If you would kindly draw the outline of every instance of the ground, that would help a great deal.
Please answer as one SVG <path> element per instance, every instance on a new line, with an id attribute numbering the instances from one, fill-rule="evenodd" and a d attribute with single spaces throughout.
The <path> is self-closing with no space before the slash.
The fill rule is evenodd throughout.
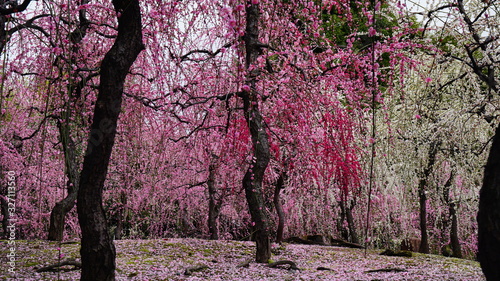
<path id="1" fill-rule="evenodd" d="M 195 239 L 173 239 L 143 240 L 125 240 L 115 241 L 117 252 L 117 280 L 236 280 L 365 280 L 369 281 L 382 280 L 462 280 L 466 281 L 485 280 L 478 263 L 474 261 L 450 258 L 434 255 L 415 254 L 414 257 L 392 257 L 378 255 L 382 250 L 370 250 L 365 254 L 365 250 L 326 246 L 285 244 L 273 246 L 272 261 L 289 260 L 296 263 L 300 270 L 289 270 L 285 268 L 269 268 L 261 264 L 251 263 L 245 268 L 241 264 L 252 259 L 255 245 L 251 242 L 229 241 L 214 241 Z M 68 259 L 79 259 L 79 242 L 61 244 L 57 242 L 41 241 L 16 241 L 15 253 L 17 260 L 15 267 L 15 276 L 10 273 L 7 255 L 12 252 L 6 240 L 0 242 L 0 280 L 78 280 L 80 272 L 76 270 L 37 273 L 36 269 Z M 204 265 L 209 268 L 187 273 L 186 269 Z M 390 272 L 367 272 L 385 268 Z M 321 266 L 325 270 L 318 270 Z"/>

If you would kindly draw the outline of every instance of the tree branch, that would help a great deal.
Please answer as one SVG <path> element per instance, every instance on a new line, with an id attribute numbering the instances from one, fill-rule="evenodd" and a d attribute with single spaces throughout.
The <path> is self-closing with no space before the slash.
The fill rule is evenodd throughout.
<path id="1" fill-rule="evenodd" d="M 31 0 L 24 0 L 24 2 L 20 5 L 13 1 L 8 1 L 1 7 L 0 8 L 0 15 L 8 15 L 24 11 L 28 6 L 30 4 Z"/>
<path id="2" fill-rule="evenodd" d="M 170 54 L 171 57 L 180 59 L 182 61 L 194 61 L 190 57 L 191 55 L 196 54 L 205 54 L 209 57 L 201 60 L 194 60 L 195 61 L 204 61 L 210 58 L 213 58 L 219 54 L 222 50 L 222 49 L 226 49 L 232 46 L 233 42 L 231 42 L 224 45 L 220 48 L 214 52 L 208 50 L 202 49 L 193 50 L 179 57 L 177 57 L 171 53 Z"/>

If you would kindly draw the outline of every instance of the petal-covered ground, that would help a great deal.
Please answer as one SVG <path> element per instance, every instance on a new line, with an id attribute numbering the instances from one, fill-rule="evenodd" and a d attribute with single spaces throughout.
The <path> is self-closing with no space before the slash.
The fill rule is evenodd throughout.
<path id="1" fill-rule="evenodd" d="M 254 246 L 253 242 L 225 241 L 214 241 L 194 239 L 162 239 L 160 240 L 127 240 L 115 241 L 117 252 L 117 280 L 354 280 L 391 280 L 462 280 L 466 281 L 485 280 L 478 263 L 474 261 L 450 258 L 434 255 L 415 254 L 413 258 L 380 256 L 378 251 L 368 250 L 366 257 L 364 250 L 325 246 L 284 244 L 273 247 L 273 261 L 288 260 L 295 262 L 300 270 L 289 270 L 285 268 L 269 268 L 262 264 L 250 263 L 246 268 L 240 265 L 253 258 Z M 68 259 L 79 260 L 79 243 L 66 244 L 44 241 L 16 241 L 15 248 L 16 261 L 13 275 L 9 270 L 8 256 L 12 252 L 7 241 L 0 241 L 0 280 L 79 280 L 80 270 L 36 273 L 36 269 Z M 196 266 L 208 268 L 187 272 L 185 270 Z M 367 272 L 367 271 L 385 269 L 389 272 Z"/>

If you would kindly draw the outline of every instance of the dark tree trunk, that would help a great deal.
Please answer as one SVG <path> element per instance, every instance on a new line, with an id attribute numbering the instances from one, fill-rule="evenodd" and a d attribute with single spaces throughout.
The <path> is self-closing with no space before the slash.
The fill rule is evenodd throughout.
<path id="1" fill-rule="evenodd" d="M 5 198 L 4 196 L 0 195 L 1 213 L 3 218 L 2 221 L 2 227 L 4 239 L 8 237 L 8 224 L 10 216 L 8 209 L 8 202 Z"/>
<path id="2" fill-rule="evenodd" d="M 2 15 L 0 15 L 0 53 L 3 53 L 5 47 L 9 38 L 8 37 L 6 29 L 5 31 L 6 16 Z M 0 1 L 0 4 L 4 4 L 4 1 Z"/>
<path id="3" fill-rule="evenodd" d="M 77 196 L 77 188 L 72 188 L 72 191 L 68 186 L 68 195 L 62 200 L 56 203 L 51 212 L 48 236 L 48 240 L 55 241 L 62 241 L 64 232 L 65 224 L 65 218 L 68 212 L 74 207 Z"/>
<path id="4" fill-rule="evenodd" d="M 421 241 L 420 246 L 418 251 L 421 253 L 428 253 L 430 252 L 428 240 L 427 223 L 427 219 L 426 221 L 427 216 L 426 205 L 427 199 L 425 191 L 425 188 L 421 189 L 419 187 L 419 200 L 420 208 L 419 217 L 420 223 Z"/>
<path id="5" fill-rule="evenodd" d="M 450 211 L 450 206 L 451 202 L 450 197 L 450 191 L 452 184 L 452 182 L 454 177 L 454 173 L 453 170 L 450 174 L 450 176 L 447 181 L 443 186 L 443 200 L 445 205 L 448 206 L 448 211 L 449 209 L 448 215 L 443 218 L 443 220 L 441 230 L 442 234 L 447 232 L 450 225 L 451 216 Z M 442 235 L 442 254 L 445 256 L 451 256 L 450 248 L 447 243 L 449 242 L 445 235 Z"/>
<path id="6" fill-rule="evenodd" d="M 341 199 L 338 203 L 340 208 L 340 220 L 337 220 L 337 225 L 338 231 L 339 231 L 342 238 L 343 239 L 347 241 L 349 240 L 349 232 L 348 228 L 346 228 L 344 223 L 346 220 L 346 204 L 343 192 L 341 190 Z"/>
<path id="7" fill-rule="evenodd" d="M 57 241 L 62 241 L 64 232 L 65 222 L 65 218 L 67 214 L 75 205 L 77 197 L 79 184 L 78 172 L 79 166 L 77 162 L 77 157 L 75 154 L 75 145 L 69 134 L 69 125 L 64 125 L 59 122 L 59 131 L 65 159 L 65 167 L 68 180 L 67 188 L 68 192 L 67 196 L 61 201 L 57 202 L 51 212 L 48 236 L 48 240 Z"/>
<path id="8" fill-rule="evenodd" d="M 243 179 L 243 183 L 250 212 L 254 226 L 254 236 L 256 243 L 256 262 L 263 263 L 267 263 L 271 256 L 271 246 L 270 241 L 268 216 L 264 202 L 263 189 L 262 185 L 264 174 L 270 160 L 270 149 L 266 129 L 259 108 L 259 104 L 258 95 L 256 91 L 256 80 L 260 73 L 258 69 L 249 70 L 251 65 L 255 64 L 257 59 L 261 52 L 261 45 L 258 40 L 259 34 L 259 24 L 260 12 L 258 4 L 248 4 L 246 7 L 246 32 L 244 37 L 246 53 L 246 68 L 248 71 L 246 83 L 251 89 L 245 89 L 241 96 L 242 96 L 244 104 L 244 113 L 250 131 L 253 147 L 253 159 Z"/>
<path id="9" fill-rule="evenodd" d="M 348 205 L 349 200 L 346 191 L 341 191 L 341 200 L 338 202 L 340 207 L 340 220 L 337 224 L 342 237 L 345 240 L 357 244 L 360 242 L 358 237 L 354 219 L 352 210 L 353 210 L 356 204 L 355 200 L 352 200 Z M 347 223 L 347 228 L 344 227 L 344 221 L 348 222 Z"/>
<path id="10" fill-rule="evenodd" d="M 210 240 L 218 240 L 219 238 L 218 225 L 217 221 L 222 203 L 222 198 L 217 199 L 217 190 L 215 184 L 215 177 L 216 167 L 213 163 L 209 167 L 209 174 L 207 182 L 209 197 L 209 213 L 208 224 L 210 236 Z"/>
<path id="11" fill-rule="evenodd" d="M 123 226 L 125 218 L 125 209 L 127 205 L 127 197 L 126 192 L 122 190 L 120 194 L 120 207 L 117 211 L 116 218 L 116 227 L 114 233 L 114 239 L 117 240 L 121 240 L 123 235 Z"/>
<path id="12" fill-rule="evenodd" d="M 77 207 L 82 236 L 80 253 L 82 262 L 81 280 L 96 281 L 115 280 L 115 247 L 109 234 L 102 202 L 102 194 L 110 158 L 115 138 L 117 122 L 121 108 L 123 90 L 125 79 L 131 66 L 140 52 L 144 47 L 142 41 L 141 13 L 138 0 L 113 0 L 113 6 L 118 16 L 118 33 L 115 43 L 105 56 L 101 64 L 99 92 L 97 98 L 86 152 L 83 163 L 77 200 Z"/>
<path id="13" fill-rule="evenodd" d="M 451 253 L 442 253 L 445 254 L 449 254 L 454 257 L 459 258 L 463 257 L 460 244 L 458 232 L 458 221 L 456 209 L 456 204 L 450 200 L 450 189 L 452 185 L 452 182 L 454 178 L 454 174 L 455 173 L 451 172 L 450 177 L 444 185 L 443 190 L 443 195 L 445 203 L 448 207 L 449 213 L 449 219 L 445 220 L 444 230 L 448 225 L 451 219 L 450 236 L 450 243 Z"/>
<path id="14" fill-rule="evenodd" d="M 355 205 L 355 202 L 351 202 L 353 203 L 346 209 L 346 218 L 348 225 L 350 237 L 350 239 L 349 241 L 356 244 L 359 244 L 359 239 L 358 237 L 356 228 L 352 211 Z"/>
<path id="15" fill-rule="evenodd" d="M 450 240 L 452 252 L 452 256 L 457 258 L 461 258 L 463 257 L 459 238 L 458 231 L 458 220 L 455 207 L 455 203 L 451 203 L 449 207 L 449 210 L 451 218 Z"/>
<path id="16" fill-rule="evenodd" d="M 265 209 L 264 201 L 262 191 L 262 186 L 254 180 L 258 177 L 255 173 L 255 168 L 253 174 L 251 169 L 249 169 L 244 176 L 243 183 L 250 212 L 254 226 L 254 233 L 253 237 L 256 242 L 256 262 L 261 263 L 267 263 L 271 256 L 271 249 L 267 211 Z"/>
<path id="17" fill-rule="evenodd" d="M 484 174 L 484 181 L 480 193 L 479 210 L 477 218 L 478 222 L 478 258 L 481 264 L 482 269 L 488 281 L 493 281 L 500 280 L 500 202 L 500 124 L 496 130 Z"/>
<path id="18" fill-rule="evenodd" d="M 274 206 L 275 206 L 278 218 L 278 224 L 277 229 L 276 240 L 277 244 L 282 242 L 284 238 L 283 236 L 285 220 L 285 214 L 283 210 L 280 198 L 280 193 L 283 188 L 284 190 L 284 184 L 286 176 L 286 172 L 281 172 L 276 184 L 275 189 L 273 200 Z"/>
<path id="19" fill-rule="evenodd" d="M 421 241 L 420 245 L 419 252 L 424 253 L 429 253 L 430 249 L 428 240 L 427 223 L 427 214 L 426 205 L 427 201 L 426 190 L 429 183 L 429 179 L 433 169 L 435 163 L 438 150 L 440 143 L 434 140 L 430 145 L 428 156 L 428 160 L 427 165 L 422 173 L 418 188 L 420 211 L 419 215 L 420 223 Z"/>
<path id="20" fill-rule="evenodd" d="M 0 15 L 0 54 L 2 54 L 8 41 L 9 37 L 5 28 L 5 24 L 7 19 L 5 15 Z M 0 92 L 3 93 L 3 89 L 6 77 L 6 75 L 2 75 L 0 79 Z M 0 96 L 0 113 L 2 112 L 3 100 L 3 96 Z M 0 0 L 0 5 L 1 5 L 5 4 L 5 0 Z"/>

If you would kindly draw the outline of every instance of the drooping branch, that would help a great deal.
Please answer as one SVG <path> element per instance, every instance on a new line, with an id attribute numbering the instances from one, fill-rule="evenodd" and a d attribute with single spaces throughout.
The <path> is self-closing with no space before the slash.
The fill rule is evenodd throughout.
<path id="1" fill-rule="evenodd" d="M 173 102 L 160 104 L 157 103 L 171 94 L 169 94 L 163 97 L 155 98 L 150 98 L 142 96 L 135 95 L 130 93 L 124 93 L 125 96 L 133 99 L 141 103 L 145 106 L 157 111 L 163 111 L 167 112 L 166 107 L 173 105 L 180 107 L 182 109 L 186 109 L 193 106 L 204 104 L 213 100 L 227 101 L 235 96 L 242 97 L 244 92 L 235 92 L 224 94 L 217 95 L 197 96 L 190 96 L 191 95 L 186 89 L 178 87 L 171 92 L 174 93 L 181 92 L 189 96 L 185 101 L 178 100 Z"/>
<path id="2" fill-rule="evenodd" d="M 196 183 L 185 184 L 178 186 L 172 188 L 172 190 L 184 188 L 182 189 L 190 189 L 196 187 L 201 186 L 207 183 L 206 179 L 205 181 L 196 182 Z"/>
<path id="3" fill-rule="evenodd" d="M 21 12 L 25 10 L 28 6 L 30 4 L 31 0 L 24 0 L 20 5 L 16 3 L 18 2 L 16 1 L 6 1 L 3 6 L 0 7 L 0 15 L 8 15 Z"/>
<path id="4" fill-rule="evenodd" d="M 23 23 L 17 25 L 8 30 L 7 33 L 10 37 L 11 36 L 15 33 L 26 28 L 29 28 L 37 30 L 41 32 L 45 37 L 50 38 L 50 34 L 41 27 L 37 25 L 34 24 L 34 21 L 45 17 L 49 17 L 51 15 L 49 14 L 42 14 L 35 16 L 32 18 Z"/>
<path id="5" fill-rule="evenodd" d="M 48 119 L 54 119 L 58 120 L 60 117 L 60 116 L 52 114 L 48 115 L 46 115 L 38 125 L 37 129 L 30 134 L 30 135 L 26 137 L 23 137 L 19 140 L 23 141 L 26 140 L 31 139 L 37 135 L 40 131 L 45 123 Z"/>
<path id="6" fill-rule="evenodd" d="M 428 25 L 429 25 L 433 17 L 433 14 L 443 10 L 452 8 L 457 7 L 457 4 L 455 3 L 451 3 L 446 5 L 441 6 L 429 11 L 427 14 L 427 17 L 428 19 L 424 25 L 422 30 L 423 30 L 421 37 L 424 38 L 425 34 L 425 33 L 428 29 Z M 423 14 L 421 13 L 415 13 L 418 14 Z"/>
<path id="7" fill-rule="evenodd" d="M 174 59 L 178 58 L 182 61 L 205 61 L 211 58 L 217 57 L 216 56 L 220 53 L 221 53 L 223 49 L 226 49 L 230 47 L 235 43 L 231 42 L 224 45 L 220 48 L 215 51 L 205 50 L 207 49 L 202 49 L 192 50 L 185 54 L 180 56 L 181 57 L 176 57 L 174 54 L 170 53 L 171 58 Z M 202 54 L 207 55 L 207 58 L 201 59 L 191 59 L 191 55 L 195 55 L 193 54 Z"/>

